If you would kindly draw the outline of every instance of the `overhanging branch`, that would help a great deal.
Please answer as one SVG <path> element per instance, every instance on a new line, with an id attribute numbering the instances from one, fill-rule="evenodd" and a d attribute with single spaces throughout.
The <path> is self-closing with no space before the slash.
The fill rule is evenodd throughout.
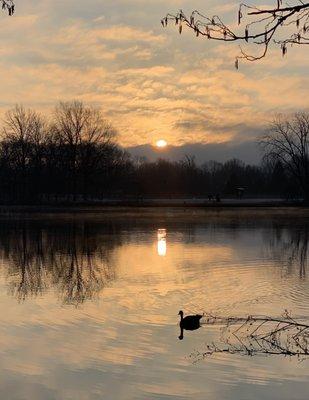
<path id="1" fill-rule="evenodd" d="M 15 6 L 13 0 L 0 0 L 0 5 L 2 9 L 8 12 L 9 16 L 12 16 L 14 14 L 15 10 Z"/>
<path id="2" fill-rule="evenodd" d="M 162 26 L 165 27 L 173 20 L 178 27 L 179 32 L 181 35 L 184 26 L 194 31 L 197 37 L 200 36 L 211 40 L 229 42 L 244 42 L 249 45 L 252 44 L 264 48 L 257 56 L 240 47 L 240 53 L 235 60 L 235 67 L 238 68 L 240 58 L 250 61 L 255 61 L 265 57 L 268 51 L 270 43 L 280 46 L 283 57 L 286 54 L 288 45 L 296 44 L 299 45 L 309 44 L 309 3 L 305 3 L 298 1 L 293 5 L 282 5 L 282 0 L 278 0 L 276 6 L 268 9 L 254 7 L 244 4 L 240 4 L 238 12 L 238 25 L 241 25 L 247 16 L 248 20 L 244 27 L 243 33 L 237 33 L 231 28 L 223 22 L 219 16 L 215 15 L 211 17 L 203 14 L 197 10 L 194 10 L 189 17 L 181 10 L 175 14 L 168 14 L 161 21 Z"/>

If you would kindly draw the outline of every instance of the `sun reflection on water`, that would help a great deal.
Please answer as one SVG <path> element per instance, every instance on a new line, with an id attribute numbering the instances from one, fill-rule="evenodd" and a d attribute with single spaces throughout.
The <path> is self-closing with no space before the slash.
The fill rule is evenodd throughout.
<path id="1" fill-rule="evenodd" d="M 166 229 L 158 229 L 157 236 L 158 240 L 157 247 L 158 255 L 163 257 L 166 256 L 167 252 L 166 232 Z"/>

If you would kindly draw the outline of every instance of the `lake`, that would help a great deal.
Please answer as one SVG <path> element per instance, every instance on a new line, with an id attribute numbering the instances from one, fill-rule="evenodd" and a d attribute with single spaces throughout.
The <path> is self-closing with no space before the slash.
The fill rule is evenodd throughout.
<path id="1" fill-rule="evenodd" d="M 183 340 L 179 340 L 179 309 L 186 314 L 210 312 L 214 315 L 244 317 L 251 315 L 281 316 L 287 310 L 294 318 L 309 319 L 309 287 L 307 257 L 309 234 L 309 209 L 228 209 L 212 210 L 152 209 L 113 209 L 84 213 L 2 214 L 0 221 L 1 278 L 0 283 L 1 308 L 0 341 L 0 398 L 12 400 L 52 400 L 143 399 L 164 400 L 181 399 L 212 400 L 309 399 L 309 358 L 289 357 L 278 355 L 216 353 L 204 359 L 196 359 L 195 355 L 211 343 L 222 340 L 222 327 L 204 325 L 198 330 L 185 332 Z"/>

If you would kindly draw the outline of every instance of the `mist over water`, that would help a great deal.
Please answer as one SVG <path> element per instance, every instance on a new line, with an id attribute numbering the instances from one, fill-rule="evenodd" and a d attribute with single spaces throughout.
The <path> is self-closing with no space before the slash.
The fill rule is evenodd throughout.
<path id="1" fill-rule="evenodd" d="M 0 221 L 0 256 L 1 260 L 0 299 L 1 322 L 0 397 L 12 400 L 29 399 L 161 399 L 206 399 L 253 400 L 263 399 L 304 400 L 308 398 L 309 382 L 309 360 L 277 356 L 248 356 L 232 354 L 216 354 L 195 364 L 189 355 L 220 337 L 220 326 L 204 326 L 193 332 L 185 332 L 183 341 L 179 340 L 178 312 L 181 308 L 186 314 L 209 312 L 223 316 L 271 315 L 280 316 L 286 309 L 296 318 L 309 318 L 309 290 L 307 258 L 309 234 L 309 211 L 292 209 L 200 210 L 163 209 L 115 210 L 85 214 L 38 214 L 3 216 Z"/>

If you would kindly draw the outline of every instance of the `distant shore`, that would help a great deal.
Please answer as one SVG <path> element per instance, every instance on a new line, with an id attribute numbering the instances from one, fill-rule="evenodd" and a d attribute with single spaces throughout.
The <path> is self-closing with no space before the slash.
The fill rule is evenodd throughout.
<path id="1" fill-rule="evenodd" d="M 99 201 L 81 202 L 65 202 L 42 204 L 20 205 L 10 205 L 6 204 L 0 205 L 0 214 L 6 213 L 53 212 L 96 212 L 105 211 L 112 208 L 118 209 L 123 208 L 166 208 L 170 207 L 175 208 L 203 208 L 207 209 L 242 208 L 257 208 L 296 207 L 304 207 L 304 203 L 300 200 L 285 200 L 276 198 L 260 199 L 262 198 L 242 199 L 223 199 L 219 202 L 213 201 L 206 199 L 189 198 L 187 199 L 154 199 L 130 200 L 108 199 Z"/>

